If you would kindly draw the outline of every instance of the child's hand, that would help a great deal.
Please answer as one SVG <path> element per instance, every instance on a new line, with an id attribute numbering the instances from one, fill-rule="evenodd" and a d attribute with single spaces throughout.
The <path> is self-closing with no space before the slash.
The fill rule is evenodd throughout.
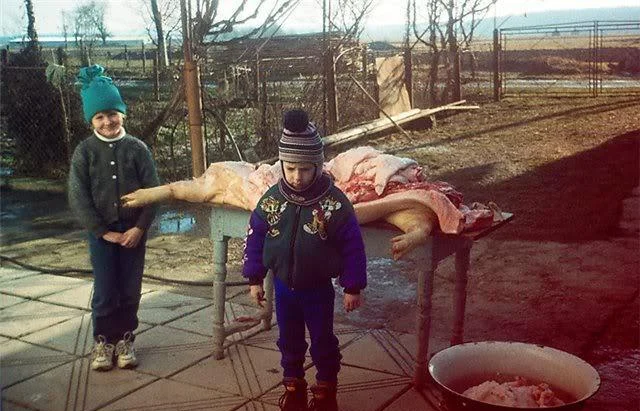
<path id="1" fill-rule="evenodd" d="M 360 294 L 351 294 L 345 293 L 344 296 L 343 303 L 344 309 L 348 312 L 352 311 L 357 308 L 361 306 L 362 302 L 362 299 Z"/>
<path id="2" fill-rule="evenodd" d="M 137 246 L 143 235 L 144 231 L 137 227 L 133 227 L 128 230 L 122 234 L 120 245 L 127 248 L 133 248 Z"/>
<path id="3" fill-rule="evenodd" d="M 263 307 L 263 302 L 265 301 L 264 294 L 263 286 L 261 285 L 250 285 L 250 294 L 252 298 L 256 303 L 258 306 Z"/>
<path id="4" fill-rule="evenodd" d="M 122 233 L 110 231 L 106 232 L 102 237 L 105 241 L 113 243 L 120 244 L 122 240 Z"/>

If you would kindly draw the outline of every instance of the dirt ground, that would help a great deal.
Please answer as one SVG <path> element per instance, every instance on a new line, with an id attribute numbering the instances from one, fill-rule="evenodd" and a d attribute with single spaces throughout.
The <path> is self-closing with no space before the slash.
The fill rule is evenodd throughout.
<path id="1" fill-rule="evenodd" d="M 400 133 L 361 142 L 398 155 L 412 158 L 424 165 L 431 179 L 449 182 L 465 195 L 465 203 L 494 201 L 505 211 L 513 212 L 516 219 L 473 246 L 465 326 L 465 341 L 497 340 L 520 341 L 547 345 L 576 354 L 596 367 L 602 377 L 602 389 L 587 403 L 586 410 L 627 411 L 640 408 L 637 382 L 640 378 L 639 309 L 640 251 L 640 195 L 638 191 L 640 168 L 640 99 L 636 97 L 604 98 L 521 98 L 483 104 L 479 108 L 438 120 L 434 129 L 412 128 L 409 139 Z M 12 256 L 34 265 L 87 267 L 85 246 L 66 221 L 65 211 L 50 207 L 51 199 L 15 189 L 3 192 L 3 214 L 9 204 L 16 206 L 25 201 L 41 201 L 51 213 L 19 222 L 15 234 L 3 233 L 2 255 Z M 338 310 L 338 320 L 411 332 L 415 329 L 416 266 L 409 261 L 393 265 L 390 260 L 370 261 L 370 284 L 366 293 L 367 305 L 349 316 Z M 147 274 L 185 281 L 210 281 L 211 246 L 206 229 L 177 235 L 154 234 L 148 245 Z M 444 261 L 438 269 L 433 295 L 432 350 L 446 347 L 452 321 L 453 261 Z M 205 225 L 206 209 L 173 205 L 192 217 L 197 228 Z M 210 296 L 209 288 L 174 284 L 175 291 Z M 233 241 L 229 260 L 236 269 L 240 260 L 240 242 Z M 44 230 L 39 239 L 27 241 L 20 234 L 30 230 Z M 4 217 L 3 226 L 11 222 Z"/>
<path id="2" fill-rule="evenodd" d="M 386 151 L 415 159 L 424 164 L 432 178 L 450 182 L 465 195 L 465 203 L 495 201 L 503 210 L 515 213 L 514 221 L 477 244 L 473 249 L 464 339 L 471 341 L 492 339 L 525 341 L 548 345 L 574 353 L 596 366 L 603 380 L 602 389 L 588 404 L 587 410 L 639 410 L 640 352 L 638 318 L 639 313 L 638 296 L 640 265 L 640 204 L 637 200 L 640 168 L 640 102 L 638 98 L 619 97 L 591 99 L 514 99 L 482 105 L 481 109 L 458 114 L 438 123 L 433 130 L 411 132 L 411 140 L 400 134 L 375 140 L 374 145 Z M 450 262 L 441 266 L 434 290 L 435 319 L 441 318 L 432 328 L 444 327 L 443 334 L 451 322 L 452 266 Z M 393 325 L 412 324 L 410 316 L 394 316 Z M 635 200 L 629 198 L 635 188 Z"/>

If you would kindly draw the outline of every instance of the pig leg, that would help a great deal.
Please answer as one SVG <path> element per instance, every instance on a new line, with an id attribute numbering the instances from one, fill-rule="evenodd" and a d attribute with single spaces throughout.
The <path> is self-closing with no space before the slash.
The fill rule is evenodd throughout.
<path id="1" fill-rule="evenodd" d="M 181 200 L 196 203 L 200 203 L 215 202 L 216 198 L 222 191 L 220 186 L 223 181 L 215 176 L 211 176 L 204 173 L 201 177 L 190 180 L 180 181 L 156 187 L 140 189 L 121 197 L 124 207 L 142 207 L 149 204 L 163 202 L 170 200 Z"/>
<path id="2" fill-rule="evenodd" d="M 121 197 L 122 205 L 125 207 L 130 208 L 143 207 L 150 204 L 158 203 L 167 201 L 173 199 L 173 194 L 168 184 L 166 185 L 143 189 L 139 189 L 131 193 L 125 195 Z"/>
<path id="3" fill-rule="evenodd" d="M 424 206 L 420 206 L 413 208 L 404 210 L 393 213 L 385 217 L 384 220 L 397 227 L 405 233 L 391 239 L 391 246 L 392 256 L 394 260 L 398 260 L 415 248 L 420 245 L 426 243 L 427 239 L 433 230 L 437 225 L 437 216 L 432 210 Z"/>

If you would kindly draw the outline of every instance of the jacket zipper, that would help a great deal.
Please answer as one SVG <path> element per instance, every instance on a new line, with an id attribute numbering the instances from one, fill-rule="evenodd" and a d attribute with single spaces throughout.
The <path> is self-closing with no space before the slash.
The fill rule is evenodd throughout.
<path id="1" fill-rule="evenodd" d="M 294 290 L 293 284 L 294 276 L 294 269 L 296 265 L 295 262 L 295 251 L 294 249 L 298 226 L 301 209 L 301 205 L 298 205 L 296 211 L 293 227 L 293 231 L 290 244 L 290 255 L 288 277 L 288 284 L 290 289 Z"/>

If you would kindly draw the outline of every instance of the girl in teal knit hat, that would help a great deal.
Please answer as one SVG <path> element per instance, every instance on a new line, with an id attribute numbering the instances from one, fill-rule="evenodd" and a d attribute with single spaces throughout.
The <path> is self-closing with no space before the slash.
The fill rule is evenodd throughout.
<path id="1" fill-rule="evenodd" d="M 120 196 L 138 189 L 157 186 L 159 181 L 151 153 L 145 144 L 125 131 L 123 124 L 126 107 L 117 88 L 109 77 L 103 76 L 104 70 L 100 65 L 80 69 L 78 77 L 82 87 L 80 92 L 85 120 L 91 124 L 94 133 L 78 144 L 72 157 L 68 183 L 68 193 L 70 205 L 78 219 L 88 232 L 89 247 L 94 279 L 94 287 L 91 305 L 92 311 L 94 346 L 92 352 L 91 368 L 102 372 L 113 368 L 114 355 L 120 368 L 131 368 L 137 366 L 137 359 L 133 348 L 134 332 L 138 325 L 137 311 L 139 306 L 145 253 L 146 233 L 157 211 L 154 206 L 139 208 L 123 208 L 120 203 Z"/>

